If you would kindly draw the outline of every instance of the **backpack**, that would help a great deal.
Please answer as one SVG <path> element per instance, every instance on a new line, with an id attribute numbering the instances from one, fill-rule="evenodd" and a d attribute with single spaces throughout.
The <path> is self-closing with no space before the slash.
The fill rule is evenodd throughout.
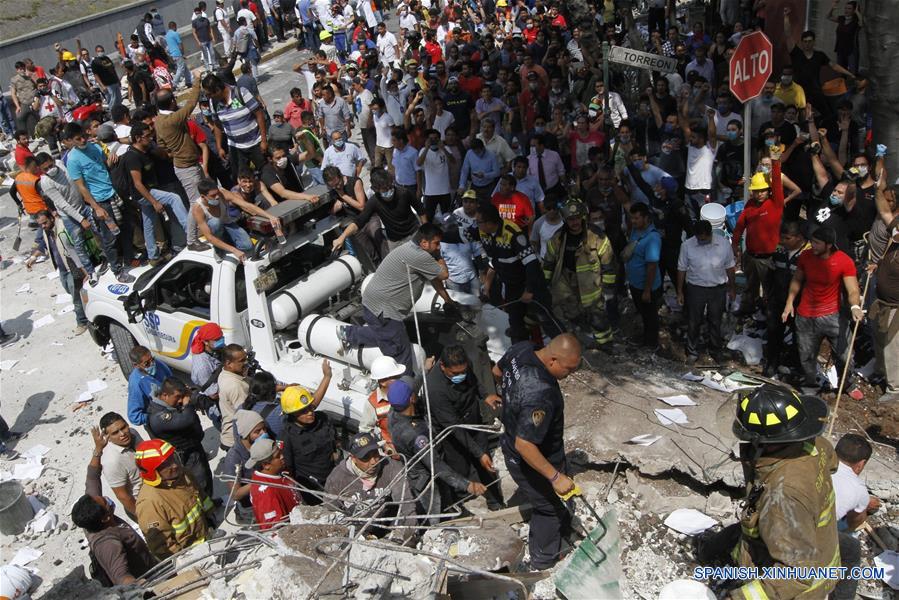
<path id="1" fill-rule="evenodd" d="M 126 201 L 131 199 L 134 190 L 133 181 L 130 174 L 124 165 L 124 156 L 123 154 L 109 170 L 111 181 L 114 189 L 119 198 Z"/>

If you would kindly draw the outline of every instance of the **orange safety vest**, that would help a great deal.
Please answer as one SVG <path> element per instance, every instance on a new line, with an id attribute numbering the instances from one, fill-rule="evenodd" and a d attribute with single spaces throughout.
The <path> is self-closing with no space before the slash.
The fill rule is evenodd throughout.
<path id="1" fill-rule="evenodd" d="M 376 414 L 376 422 L 381 432 L 382 439 L 388 444 L 392 446 L 392 439 L 388 429 L 388 417 L 391 407 L 387 398 L 379 399 L 378 394 L 378 390 L 374 390 L 370 395 L 368 399 Z"/>
<path id="2" fill-rule="evenodd" d="M 27 214 L 33 215 L 43 210 L 48 210 L 48 207 L 40 194 L 37 190 L 36 185 L 41 176 L 28 173 L 23 171 L 18 174 L 15 178 L 16 188 L 23 205 L 23 208 Z"/>

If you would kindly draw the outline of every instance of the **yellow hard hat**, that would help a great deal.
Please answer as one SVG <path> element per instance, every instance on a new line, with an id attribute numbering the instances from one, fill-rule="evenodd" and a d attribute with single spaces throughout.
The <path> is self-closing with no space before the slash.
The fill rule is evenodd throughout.
<path id="1" fill-rule="evenodd" d="M 62 54 L 62 60 L 67 62 L 76 60 L 75 56 L 72 52 L 68 51 L 64 51 Z"/>
<path id="2" fill-rule="evenodd" d="M 322 40 L 323 41 L 332 37 L 332 33 L 326 30 L 322 30 L 319 35 L 321 41 Z"/>
<path id="3" fill-rule="evenodd" d="M 310 405 L 313 401 L 312 394 L 305 388 L 298 386 L 290 386 L 285 389 L 282 394 L 280 399 L 282 412 L 286 414 L 292 414 L 304 409 Z"/>
<path id="4" fill-rule="evenodd" d="M 750 181 L 749 190 L 752 191 L 765 190 L 770 188 L 770 185 L 766 178 L 764 173 L 758 172 L 752 176 Z"/>
<path id="5" fill-rule="evenodd" d="M 476 198 L 477 196 L 476 191 L 470 188 L 463 193 L 462 198 Z"/>

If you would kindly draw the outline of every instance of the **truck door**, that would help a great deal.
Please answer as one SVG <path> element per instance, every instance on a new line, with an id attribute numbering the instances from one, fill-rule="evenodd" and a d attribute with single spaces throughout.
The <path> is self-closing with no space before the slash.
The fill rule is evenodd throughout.
<path id="1" fill-rule="evenodd" d="M 142 324 L 147 334 L 151 350 L 162 360 L 177 370 L 190 372 L 191 366 L 190 344 L 198 328 L 211 320 L 210 308 L 213 273 L 213 266 L 191 260 L 182 260 L 174 263 L 155 281 L 146 293 L 152 300 L 154 309 L 147 311 Z"/>

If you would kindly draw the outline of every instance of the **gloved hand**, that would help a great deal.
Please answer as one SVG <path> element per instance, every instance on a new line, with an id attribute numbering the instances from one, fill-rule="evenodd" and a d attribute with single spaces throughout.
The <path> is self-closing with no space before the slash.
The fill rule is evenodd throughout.
<path id="1" fill-rule="evenodd" d="M 461 313 L 458 304 L 453 301 L 451 302 L 445 302 L 443 305 L 443 311 L 446 316 L 454 319 L 458 319 L 461 317 Z"/>
<path id="2" fill-rule="evenodd" d="M 876 147 L 876 152 L 875 156 L 878 158 L 885 156 L 886 153 L 888 148 L 885 144 L 877 144 Z"/>

